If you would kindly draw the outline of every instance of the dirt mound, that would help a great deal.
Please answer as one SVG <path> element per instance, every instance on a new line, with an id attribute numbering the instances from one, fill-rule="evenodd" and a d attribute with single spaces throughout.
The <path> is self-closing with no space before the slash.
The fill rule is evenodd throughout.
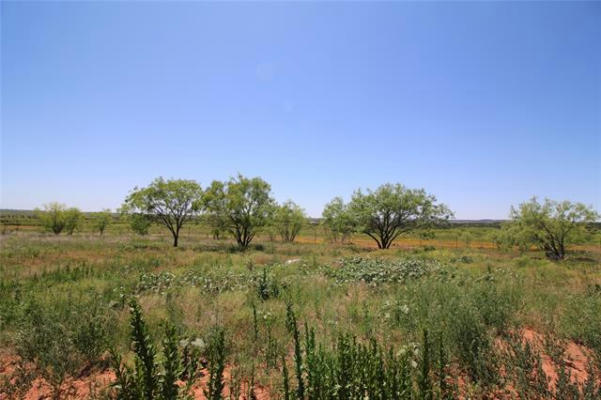
<path id="1" fill-rule="evenodd" d="M 568 341 L 563 348 L 562 360 L 570 376 L 572 382 L 582 385 L 587 380 L 588 376 L 587 369 L 589 362 L 591 351 L 573 342 Z M 560 367 L 553 359 L 550 355 L 546 353 L 544 344 L 545 339 L 543 335 L 530 328 L 526 328 L 521 331 L 524 340 L 528 341 L 533 348 L 540 352 L 542 360 L 542 368 L 549 379 L 551 389 L 555 389 L 558 378 L 558 371 Z"/>

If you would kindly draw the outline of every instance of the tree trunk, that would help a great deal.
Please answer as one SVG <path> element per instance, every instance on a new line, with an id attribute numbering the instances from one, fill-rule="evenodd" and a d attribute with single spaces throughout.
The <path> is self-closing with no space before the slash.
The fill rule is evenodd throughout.
<path id="1" fill-rule="evenodd" d="M 178 247 L 178 234 L 174 234 L 173 236 L 174 240 L 173 243 L 173 247 Z"/>

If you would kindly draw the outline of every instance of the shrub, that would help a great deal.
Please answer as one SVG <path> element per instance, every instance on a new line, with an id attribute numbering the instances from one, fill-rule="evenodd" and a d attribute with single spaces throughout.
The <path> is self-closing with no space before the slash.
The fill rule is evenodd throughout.
<path id="1" fill-rule="evenodd" d="M 152 219 L 148 216 L 142 213 L 133 213 L 128 216 L 129 222 L 130 227 L 133 232 L 139 235 L 147 235 L 152 224 Z"/>
<path id="2" fill-rule="evenodd" d="M 548 378 L 542 367 L 542 361 L 540 353 L 531 346 L 529 341 L 524 341 L 520 332 L 506 334 L 504 342 L 505 356 L 505 365 L 515 385 L 520 398 L 546 398 L 551 397 Z"/>
<path id="3" fill-rule="evenodd" d="M 374 285 L 385 283 L 400 283 L 421 278 L 443 269 L 442 265 L 436 261 L 409 258 L 392 261 L 386 261 L 379 259 L 371 259 L 359 257 L 353 257 L 340 260 L 340 268 L 330 268 L 323 270 L 326 275 L 335 279 L 337 283 L 353 282 L 362 281 Z"/>
<path id="4" fill-rule="evenodd" d="M 172 325 L 166 323 L 161 362 L 153 344 L 140 307 L 135 300 L 130 300 L 130 307 L 131 314 L 130 323 L 131 330 L 130 338 L 134 353 L 134 368 L 130 367 L 124 363 L 121 355 L 112 350 L 112 365 L 116 378 L 112 386 L 116 390 L 116 399 L 127 400 L 136 400 L 140 399 L 153 400 L 173 400 L 187 398 L 187 393 L 197 376 L 198 361 L 198 352 L 190 350 L 189 341 L 184 341 L 183 350 L 179 349 L 176 331 Z M 175 383 L 180 379 L 186 379 L 185 390 L 181 390 Z"/>
<path id="5" fill-rule="evenodd" d="M 40 373 L 54 387 L 54 396 L 60 396 L 60 387 L 65 378 L 76 373 L 84 366 L 93 364 L 99 361 L 108 344 L 114 322 L 112 318 L 101 312 L 96 299 L 88 303 L 76 304 L 71 303 L 61 304 L 56 304 L 52 307 L 43 305 L 34 301 L 29 302 L 25 307 L 18 323 L 16 342 L 16 352 L 23 360 L 33 362 Z"/>
<path id="6" fill-rule="evenodd" d="M 267 268 L 264 268 L 261 274 L 258 279 L 256 286 L 257 293 L 259 298 L 263 300 L 267 300 L 271 298 L 277 298 L 280 293 L 280 286 L 278 282 L 272 275 L 267 273 Z"/>
<path id="7" fill-rule="evenodd" d="M 65 226 L 66 222 L 66 214 L 65 216 L 66 209 L 65 205 L 55 202 L 53 203 L 45 204 L 43 211 L 36 209 L 36 215 L 41 221 L 42 226 L 47 230 L 52 232 L 57 235 L 61 233 Z"/>
<path id="8" fill-rule="evenodd" d="M 299 368 L 302 373 L 297 372 L 297 380 L 296 399 L 325 399 L 350 399 L 355 400 L 372 399 L 432 399 L 435 392 L 439 393 L 443 390 L 436 386 L 432 380 L 430 343 L 425 334 L 422 348 L 411 353 L 405 350 L 395 352 L 391 347 L 388 351 L 373 338 L 364 344 L 349 334 L 340 334 L 332 350 L 316 344 L 314 330 L 305 327 L 305 340 L 304 363 L 299 355 L 301 353 L 298 336 L 298 330 L 294 331 L 293 316 L 289 315 L 289 328 L 291 328 L 295 347 L 294 357 L 297 371 L 299 362 L 303 365 Z M 283 361 L 283 398 L 291 398 L 285 358 Z M 419 360 L 420 372 L 417 376 L 410 366 L 417 354 L 421 354 Z M 416 382 L 416 392 L 413 391 L 413 382 Z"/>
<path id="9" fill-rule="evenodd" d="M 212 334 L 209 341 L 209 349 L 208 368 L 210 376 L 208 386 L 208 390 L 205 390 L 205 395 L 208 400 L 221 400 L 224 387 L 224 374 L 226 359 L 226 348 L 225 331 L 221 328 L 216 328 Z"/>
<path id="10" fill-rule="evenodd" d="M 566 335 L 574 340 L 580 341 L 585 345 L 591 348 L 594 352 L 598 362 L 601 366 L 601 311 L 601 292 L 597 291 L 589 291 L 589 293 L 576 294 L 570 297 L 565 310 L 560 319 L 560 325 L 563 331 Z"/>

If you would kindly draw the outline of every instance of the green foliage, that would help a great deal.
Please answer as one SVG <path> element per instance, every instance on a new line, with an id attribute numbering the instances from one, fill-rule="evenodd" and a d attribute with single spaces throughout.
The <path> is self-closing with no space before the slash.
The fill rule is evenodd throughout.
<path id="1" fill-rule="evenodd" d="M 286 307 L 287 313 L 287 327 L 289 331 L 293 335 L 294 347 L 294 355 L 295 373 L 297 382 L 296 395 L 297 400 L 304 400 L 305 392 L 305 384 L 303 374 L 303 357 L 301 347 L 300 333 L 294 312 L 291 304 L 289 302 Z"/>
<path id="2" fill-rule="evenodd" d="M 136 356 L 135 361 L 135 372 L 137 379 L 141 397 L 149 400 L 155 398 L 156 393 L 159 386 L 158 369 L 156 362 L 156 352 L 151 339 L 139 305 L 135 300 L 130 301 L 131 315 L 131 342 Z"/>
<path id="3" fill-rule="evenodd" d="M 515 383 L 515 388 L 521 398 L 548 398 L 552 396 L 549 387 L 549 379 L 544 371 L 542 367 L 542 359 L 540 353 L 533 348 L 528 340 L 523 340 L 520 332 L 505 335 L 505 363 L 512 378 Z"/>
<path id="4" fill-rule="evenodd" d="M 43 210 L 36 209 L 36 214 L 45 229 L 57 235 L 60 234 L 65 227 L 66 223 L 66 208 L 64 204 L 54 202 L 43 205 Z"/>
<path id="5" fill-rule="evenodd" d="M 148 292 L 161 293 L 165 293 L 170 289 L 186 287 L 190 286 L 200 288 L 203 292 L 216 294 L 225 292 L 250 288 L 256 289 L 258 296 L 264 299 L 278 297 L 285 285 L 277 280 L 274 275 L 269 273 L 266 269 L 262 272 L 258 274 L 250 271 L 236 272 L 226 269 L 212 269 L 206 272 L 190 271 L 180 275 L 176 275 L 170 272 L 164 271 L 157 273 L 148 272 L 140 274 L 135 285 L 136 292 L 141 293 Z"/>
<path id="6" fill-rule="evenodd" d="M 283 355 L 282 358 L 282 385 L 283 399 L 286 400 L 291 400 L 290 387 L 290 383 L 288 371 L 286 363 L 286 359 Z"/>
<path id="7" fill-rule="evenodd" d="M 491 235 L 491 240 L 494 244 L 498 250 L 504 251 L 508 251 L 514 248 L 514 247 L 518 247 L 522 252 L 528 250 L 529 244 L 522 235 L 517 234 L 513 228 L 508 224 L 504 224 L 502 228 L 494 231 Z"/>
<path id="8" fill-rule="evenodd" d="M 329 233 L 333 241 L 337 241 L 344 242 L 355 230 L 354 226 L 355 224 L 347 204 L 346 206 L 341 197 L 336 197 L 330 202 L 326 204 L 322 213 L 322 223 Z"/>
<path id="9" fill-rule="evenodd" d="M 212 235 L 213 239 L 218 240 L 224 239 L 222 235 L 228 232 L 228 222 L 226 218 L 219 214 L 214 212 L 210 212 L 202 216 L 201 220 L 205 225 L 209 227 Z M 205 194 L 205 198 L 210 195 L 208 193 L 210 189 L 210 187 Z"/>
<path id="10" fill-rule="evenodd" d="M 295 244 L 273 243 L 268 253 L 253 246 L 243 254 L 195 233 L 198 246 L 180 252 L 154 236 L 128 243 L 118 243 L 117 229 L 108 229 L 111 240 L 99 241 L 80 236 L 53 240 L 41 235 L 24 233 L 4 237 L 0 251 L 0 339 L 5 349 L 15 349 L 27 371 L 0 378 L 0 393 L 19 398 L 31 388 L 31 379 L 46 378 L 63 395 L 70 379 L 86 379 L 88 371 L 102 370 L 107 346 L 114 348 L 112 364 L 118 379 L 110 398 L 143 399 L 144 364 L 131 345 L 127 300 L 133 295 L 147 306 L 143 320 L 150 345 L 154 346 L 154 398 L 174 398 L 174 378 L 179 375 L 177 396 L 184 399 L 210 359 L 209 350 L 199 338 L 212 338 L 210 325 L 217 323 L 236 339 L 226 343 L 228 372 L 223 375 L 231 397 L 260 395 L 251 388 L 253 382 L 275 396 L 280 388 L 284 398 L 296 398 L 299 380 L 303 383 L 305 399 L 375 398 L 404 399 L 424 397 L 449 400 L 460 396 L 483 398 L 511 392 L 517 398 L 555 398 L 542 369 L 541 356 L 550 356 L 559 367 L 562 350 L 552 341 L 569 340 L 576 343 L 587 357 L 599 354 L 600 273 L 597 250 L 579 252 L 579 257 L 559 264 L 532 256 L 517 259 L 489 248 L 456 249 L 442 246 L 430 253 L 404 251 L 382 254 L 355 247 L 300 243 Z M 543 346 L 529 346 L 520 330 L 525 325 L 544 335 Z M 586 385 L 579 381 L 581 397 L 598 399 L 599 384 L 589 380 Z M 441 241 L 453 240 L 463 228 L 436 231 Z M 565 367 L 562 394 L 572 393 L 566 377 L 575 373 L 569 363 Z M 491 231 L 469 229 L 475 240 Z M 600 365 L 591 363 L 590 368 L 597 377 Z M 293 313 L 286 313 L 286 303 L 294 304 Z M 161 325 L 166 318 L 175 329 Z M 460 378 L 461 390 L 455 387 Z"/>
<path id="11" fill-rule="evenodd" d="M 445 349 L 444 344 L 442 332 L 440 332 L 438 340 L 438 348 L 437 371 L 439 391 L 439 398 L 442 400 L 451 400 L 456 397 L 453 388 L 449 385 L 448 381 L 449 377 L 449 367 L 447 350 Z"/>
<path id="12" fill-rule="evenodd" d="M 193 215 L 200 210 L 201 206 L 202 189 L 198 183 L 192 180 L 172 179 L 168 180 L 158 177 L 146 187 L 142 188 L 135 187 L 131 193 L 127 196 L 121 210 L 125 213 L 143 214 L 149 217 L 153 220 L 167 227 L 173 237 L 173 246 L 177 248 L 180 231 L 183 225 L 192 218 Z"/>
<path id="13" fill-rule="evenodd" d="M 64 215 L 65 222 L 64 229 L 67 234 L 71 235 L 79 228 L 83 215 L 79 209 L 73 207 L 65 210 Z"/>
<path id="14" fill-rule="evenodd" d="M 328 276 L 333 278 L 339 283 L 362 281 L 372 285 L 387 283 L 401 283 L 411 280 L 418 279 L 436 272 L 444 273 L 444 268 L 440 262 L 420 259 L 408 258 L 393 260 L 387 260 L 356 257 L 342 259 L 339 263 L 341 267 L 335 268 L 325 268 L 324 273 Z"/>
<path id="15" fill-rule="evenodd" d="M 564 361 L 562 361 L 559 366 L 558 371 L 558 378 L 556 383 L 555 398 L 558 400 L 576 400 L 580 399 L 580 394 L 578 386 L 572 382 L 571 377 L 571 373 L 567 368 Z"/>
<path id="16" fill-rule="evenodd" d="M 360 231 L 375 240 L 379 249 L 388 249 L 397 237 L 403 233 L 413 230 L 418 230 L 449 219 L 452 215 L 451 211 L 443 204 L 437 203 L 436 198 L 432 195 L 427 194 L 423 189 L 409 189 L 400 184 L 386 184 L 379 187 L 374 191 L 370 190 L 365 194 L 360 190 L 355 191 L 349 205 L 350 212 Z"/>
<path id="17" fill-rule="evenodd" d="M 565 304 L 566 309 L 562 316 L 560 326 L 566 335 L 574 340 L 580 341 L 592 349 L 600 365 L 601 364 L 601 291 L 592 289 L 585 293 L 571 295 L 567 300 Z"/>
<path id="18" fill-rule="evenodd" d="M 304 363 L 299 342 L 295 337 L 299 334 L 292 325 L 295 353 L 294 358 L 297 371 L 296 399 L 348 399 L 352 400 L 375 399 L 432 399 L 435 392 L 441 393 L 440 388 L 436 388 L 431 379 L 430 343 L 426 340 L 421 350 L 417 349 L 412 353 L 405 349 L 396 352 L 391 348 L 387 352 L 374 338 L 363 344 L 355 337 L 345 334 L 338 335 L 334 349 L 329 349 L 316 343 L 314 330 L 305 326 L 305 340 Z M 287 369 L 283 368 L 283 398 L 290 398 Z M 423 355 L 419 359 L 420 371 L 417 375 L 409 364 L 418 363 L 414 358 L 419 354 Z M 413 382 L 416 382 L 414 395 Z M 294 320 L 293 315 L 288 318 Z M 299 369 L 299 359 L 301 364 Z"/>
<path id="19" fill-rule="evenodd" d="M 460 238 L 464 243 L 466 248 L 469 248 L 472 242 L 473 238 L 469 231 L 465 231 L 461 234 Z"/>
<path id="20" fill-rule="evenodd" d="M 179 388 L 176 382 L 183 372 L 179 353 L 176 329 L 172 324 L 165 324 L 165 336 L 163 340 L 163 374 L 160 382 L 161 392 L 161 398 L 164 400 L 175 400 L 178 398 Z"/>
<path id="21" fill-rule="evenodd" d="M 596 381 L 597 371 L 596 371 L 592 361 L 589 361 L 586 372 L 587 372 L 587 378 L 584 383 L 583 392 L 583 400 L 592 400 L 601 398 L 601 385 L 598 385 Z"/>
<path id="22" fill-rule="evenodd" d="M 95 213 L 93 221 L 94 221 L 94 226 L 101 236 L 102 235 L 112 220 L 112 215 L 110 209 L 106 209 L 100 212 Z"/>
<path id="23" fill-rule="evenodd" d="M 208 400 L 222 400 L 222 393 L 225 385 L 224 380 L 224 373 L 226 362 L 226 346 L 225 331 L 221 328 L 216 328 L 212 334 L 209 341 L 208 364 L 209 375 L 208 390 L 205 391 L 205 395 Z"/>
<path id="24" fill-rule="evenodd" d="M 55 396 L 60 396 L 60 386 L 66 377 L 74 374 L 84 366 L 97 364 L 108 345 L 114 324 L 114 320 L 108 315 L 102 312 L 101 305 L 97 303 L 98 299 L 94 298 L 91 302 L 78 303 L 70 302 L 49 307 L 32 300 L 25 305 L 19 320 L 16 341 L 16 351 L 22 360 L 35 363 L 38 372 L 43 377 L 53 386 Z"/>
<path id="25" fill-rule="evenodd" d="M 469 307 L 465 307 L 459 312 L 455 313 L 453 322 L 450 328 L 450 334 L 453 341 L 457 346 L 457 354 L 462 364 L 467 367 L 469 376 L 473 381 L 485 384 L 494 383 L 496 379 L 496 361 L 491 339 L 486 329 L 486 326 L 480 317 L 477 309 Z"/>
<path id="26" fill-rule="evenodd" d="M 259 177 L 247 178 L 239 174 L 236 178 L 232 178 L 227 182 L 214 181 L 206 191 L 203 198 L 203 202 L 210 217 L 215 221 L 217 225 L 226 227 L 227 231 L 234 237 L 239 247 L 246 249 L 260 229 L 264 227 L 270 222 L 273 212 L 275 203 L 271 195 L 271 186 Z"/>
<path id="27" fill-rule="evenodd" d="M 516 243 L 525 243 L 536 246 L 546 254 L 549 259 L 560 260 L 565 257 L 567 246 L 586 230 L 588 224 L 596 221 L 600 217 L 597 212 L 581 203 L 572 203 L 568 201 L 558 202 L 547 199 L 541 205 L 536 198 L 532 198 L 530 201 L 520 204 L 517 209 L 512 206 L 510 215 L 512 220 L 505 228 L 509 237 Z"/>
<path id="28" fill-rule="evenodd" d="M 469 277 L 455 273 L 431 275 L 428 279 L 407 280 L 398 289 L 396 300 L 386 302 L 382 309 L 386 321 L 394 327 L 400 327 L 403 331 L 413 335 L 422 327 L 434 332 L 445 332 L 445 340 L 452 352 L 452 356 L 464 367 L 472 381 L 483 387 L 495 385 L 497 376 L 494 372 L 499 364 L 493 343 L 495 335 L 508 330 L 519 307 L 521 293 L 518 282 L 510 275 L 490 272 L 481 277 Z"/>
<path id="29" fill-rule="evenodd" d="M 277 298 L 280 294 L 280 286 L 277 280 L 271 275 L 267 273 L 267 268 L 264 268 L 257 283 L 257 291 L 259 298 L 263 300 L 267 300 L 271 298 Z"/>
<path id="30" fill-rule="evenodd" d="M 282 240 L 286 242 L 293 242 L 296 237 L 306 222 L 306 215 L 303 209 L 293 202 L 289 200 L 281 205 L 276 206 L 273 218 L 273 223 Z"/>
<path id="31" fill-rule="evenodd" d="M 139 235 L 147 235 L 152 224 L 152 218 L 142 213 L 133 213 L 128 216 L 129 225 L 131 230 L 135 233 Z"/>
<path id="32" fill-rule="evenodd" d="M 417 398 L 420 400 L 432 400 L 434 395 L 433 391 L 433 387 L 430 374 L 431 364 L 431 344 L 428 338 L 428 331 L 424 329 L 420 364 L 420 368 L 417 380 L 418 392 Z"/>
<path id="33" fill-rule="evenodd" d="M 160 360 L 150 337 L 149 330 L 143 317 L 140 306 L 134 299 L 129 302 L 131 315 L 130 322 L 131 331 L 130 336 L 131 343 L 134 353 L 134 364 L 133 368 L 124 363 L 122 357 L 115 350 L 111 350 L 112 366 L 116 379 L 112 386 L 116 392 L 116 398 L 120 400 L 169 400 L 186 399 L 188 391 L 198 376 L 197 372 L 199 355 L 197 350 L 191 349 L 189 341 L 185 341 L 183 350 L 179 350 L 176 328 L 170 324 L 165 323 L 165 333 L 162 345 L 162 356 Z M 181 390 L 176 382 L 181 379 L 186 379 L 185 390 Z"/>

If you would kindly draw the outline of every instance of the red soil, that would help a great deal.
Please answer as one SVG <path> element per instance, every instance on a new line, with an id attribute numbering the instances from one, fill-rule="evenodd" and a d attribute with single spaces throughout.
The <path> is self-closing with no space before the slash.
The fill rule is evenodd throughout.
<path id="1" fill-rule="evenodd" d="M 569 372 L 572 381 L 581 385 L 585 382 L 588 376 L 587 372 L 587 368 L 590 358 L 586 355 L 591 353 L 583 347 L 573 342 L 568 342 L 565 348 L 564 361 Z M 532 346 L 541 352 L 542 364 L 543 370 L 549 379 L 551 388 L 554 389 L 558 378 L 558 367 L 553 361 L 550 356 L 544 353 L 543 345 L 543 336 L 532 329 L 527 328 L 522 331 L 524 339 L 528 341 Z M 601 375 L 598 380 L 601 382 Z"/>
<path id="2" fill-rule="evenodd" d="M 0 382 L 6 379 L 5 386 L 0 388 L 0 400 L 18 399 L 27 400 L 44 400 L 53 398 L 53 387 L 41 377 L 35 377 L 26 391 L 19 393 L 8 393 L 6 388 L 18 384 L 15 375 L 19 366 L 19 357 L 8 355 L 0 355 Z M 64 400 L 72 400 L 89 399 L 91 395 L 98 394 L 109 389 L 110 385 L 115 380 L 115 374 L 109 370 L 98 370 L 94 371 L 87 371 L 79 378 L 67 378 L 60 388 L 59 399 Z M 191 389 L 191 393 L 196 400 L 207 400 L 204 391 L 207 387 L 209 378 L 208 371 L 202 370 L 201 376 Z M 254 392 L 258 400 L 269 400 L 269 390 L 259 385 L 255 385 Z M 242 383 L 240 390 L 241 394 L 238 400 L 248 400 L 244 394 L 248 392 L 248 383 Z M 230 369 L 226 368 L 224 375 L 225 382 L 229 382 L 231 378 Z M 227 398 L 231 392 L 227 384 L 222 394 Z M 27 364 L 24 368 L 33 370 L 33 366 Z M 177 383 L 182 387 L 186 384 L 181 381 Z"/>
<path id="3" fill-rule="evenodd" d="M 115 378 L 114 373 L 108 370 L 86 370 L 77 378 L 67 378 L 60 387 L 60 399 L 71 400 L 89 398 L 91 394 L 97 394 L 108 389 L 111 383 Z M 572 380 L 580 385 L 587 379 L 587 368 L 590 351 L 574 342 L 568 342 L 565 348 L 564 361 Z M 524 340 L 529 342 L 532 347 L 541 353 L 543 363 L 542 367 L 549 380 L 551 389 L 555 388 L 558 376 L 558 367 L 553 361 L 550 356 L 544 353 L 543 336 L 532 329 L 526 328 L 521 333 Z M 17 383 L 16 373 L 18 372 L 19 362 L 18 357 L 8 354 L 0 354 L 0 384 L 5 381 L 4 386 L 0 386 L 0 400 L 17 399 L 17 395 L 7 393 L 6 388 Z M 31 383 L 25 392 L 20 392 L 23 400 L 34 400 L 51 399 L 53 391 L 51 385 L 38 375 Z M 194 399 L 205 400 L 204 391 L 207 387 L 209 378 L 207 371 L 203 369 L 201 377 L 192 388 L 191 393 Z M 491 399 L 510 399 L 516 392 L 509 386 L 504 389 L 502 393 L 490 393 Z M 268 388 L 256 385 L 254 390 L 256 397 L 260 400 L 269 400 L 270 396 Z M 458 379 L 460 393 L 466 386 L 465 381 L 460 375 Z M 231 378 L 230 369 L 226 368 L 224 379 L 227 384 Z M 245 394 L 248 390 L 248 383 L 243 383 L 240 392 Z M 32 365 L 23 365 L 25 371 L 34 372 Z M 226 385 L 223 395 L 229 397 L 230 389 Z M 242 400 L 248 400 L 242 393 L 238 399 Z M 601 384 L 601 374 L 599 374 L 598 384 Z M 504 346 L 501 341 L 497 341 L 497 345 Z M 185 382 L 179 382 L 183 386 Z M 503 370 L 498 372 L 503 374 Z"/>

